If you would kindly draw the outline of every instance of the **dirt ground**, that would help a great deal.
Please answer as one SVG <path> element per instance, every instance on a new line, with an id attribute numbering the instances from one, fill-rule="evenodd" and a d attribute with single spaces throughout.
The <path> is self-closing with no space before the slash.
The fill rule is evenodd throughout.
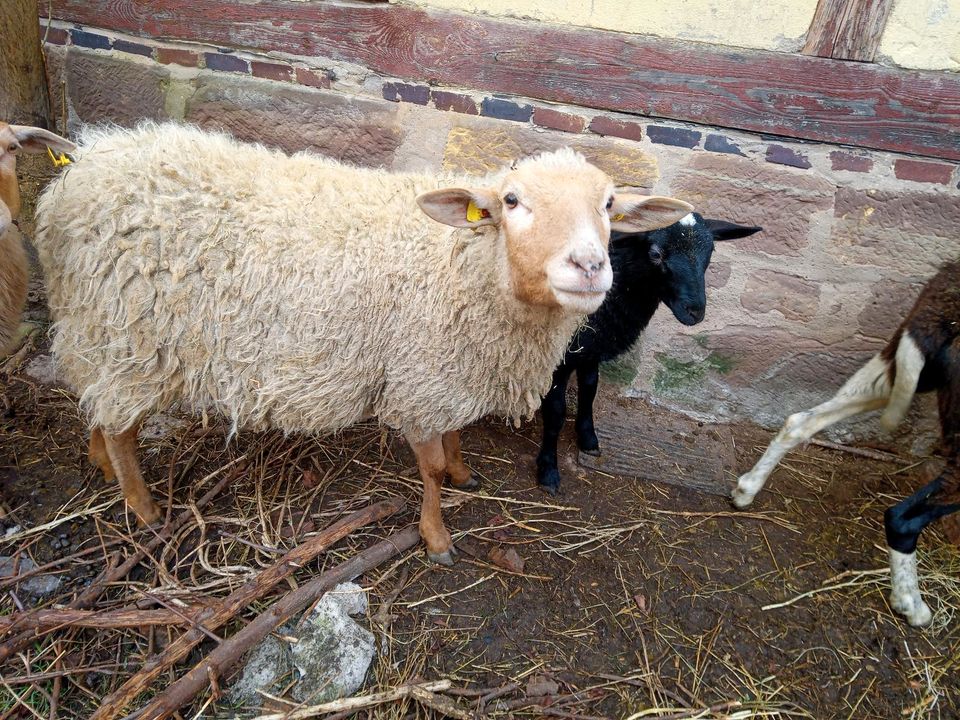
<path id="1" fill-rule="evenodd" d="M 772 717 L 847 718 L 959 718 L 960 708 L 960 553 L 935 529 L 926 533 L 921 546 L 922 588 L 936 616 L 930 629 L 911 629 L 888 608 L 882 510 L 920 483 L 926 468 L 809 446 L 789 455 L 749 512 L 735 511 L 726 499 L 666 484 L 607 475 L 576 466 L 570 431 L 561 446 L 563 493 L 550 499 L 533 484 L 538 423 L 515 429 L 489 419 L 463 432 L 465 458 L 483 480 L 479 494 L 445 491 L 444 516 L 456 542 L 471 549 L 452 569 L 430 565 L 419 547 L 361 577 L 371 599 L 369 625 L 382 643 L 361 694 L 384 690 L 415 679 L 450 679 L 455 688 L 503 690 L 480 705 L 473 692 L 450 697 L 462 706 L 494 717 L 727 718 Z M 145 474 L 162 505 L 186 510 L 236 458 L 246 457 L 246 470 L 177 536 L 102 597 L 95 609 L 159 607 L 156 600 L 194 602 L 226 595 L 254 572 L 344 513 L 397 495 L 409 501 L 404 512 L 353 534 L 295 574 L 297 584 L 415 520 L 420 488 L 412 455 L 399 438 L 369 423 L 329 439 L 243 433 L 227 445 L 223 425 L 188 418 L 140 441 Z M 0 420 L 0 554 L 50 564 L 63 583 L 42 604 L 66 603 L 104 567 L 107 556 L 150 537 L 125 511 L 118 491 L 87 464 L 84 426 L 70 393 L 35 377 L 48 343 L 42 331 L 27 341 L 35 346 L 0 381 L 11 408 Z M 73 629 L 52 632 L 0 666 L 0 717 L 83 718 L 177 633 L 166 628 L 109 630 Z M 753 426 L 734 427 L 739 471 L 751 467 L 771 434 Z M 356 713 L 355 718 L 440 717 L 409 698 Z M 252 716 L 206 694 L 183 717 Z M 0 584 L 0 619 L 33 602 L 19 585 Z M 514 550 L 525 563 L 518 573 L 488 561 L 490 549 Z M 47 329 L 41 292 L 32 296 L 27 319 Z M 269 604 L 263 600 L 218 633 L 227 637 Z M 216 644 L 208 639 L 175 672 L 181 675 Z M 23 179 L 28 198 L 44 180 L 42 165 Z M 662 411 L 637 404 L 654 427 Z M 160 690 L 175 676 L 171 672 L 150 690 Z"/>

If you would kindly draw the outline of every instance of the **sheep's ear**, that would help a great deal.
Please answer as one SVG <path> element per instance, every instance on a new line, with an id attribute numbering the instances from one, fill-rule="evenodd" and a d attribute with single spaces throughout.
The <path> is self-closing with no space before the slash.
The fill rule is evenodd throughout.
<path id="1" fill-rule="evenodd" d="M 501 207 L 499 198 L 493 190 L 482 189 L 446 188 L 420 194 L 416 199 L 421 210 L 431 218 L 441 223 L 455 227 L 476 227 L 499 224 L 501 217 Z"/>
<path id="2" fill-rule="evenodd" d="M 36 127 L 11 125 L 10 128 L 25 153 L 33 153 L 45 152 L 47 148 L 62 153 L 75 151 L 77 146 L 72 142 L 52 132 Z"/>
<path id="3" fill-rule="evenodd" d="M 693 210 L 692 206 L 685 202 L 667 197 L 641 195 L 637 193 L 618 189 L 615 195 L 613 205 L 608 211 L 611 221 L 611 229 L 624 232 L 645 232 L 668 226 L 678 221 Z"/>
<path id="4" fill-rule="evenodd" d="M 711 219 L 704 219 L 704 223 L 713 235 L 714 241 L 734 240 L 752 235 L 764 229 L 758 226 L 746 226 L 721 220 Z"/>

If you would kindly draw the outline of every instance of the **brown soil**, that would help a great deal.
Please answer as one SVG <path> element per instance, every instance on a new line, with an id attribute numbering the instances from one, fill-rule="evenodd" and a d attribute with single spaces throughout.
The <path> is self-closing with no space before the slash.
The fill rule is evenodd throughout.
<path id="1" fill-rule="evenodd" d="M 520 687 L 483 707 L 496 716 L 641 717 L 676 717 L 688 709 L 716 708 L 696 717 L 958 718 L 960 705 L 960 554 L 935 530 L 926 533 L 921 546 L 924 589 L 936 615 L 932 629 L 910 629 L 887 606 L 882 510 L 920 483 L 923 470 L 809 446 L 789 455 L 749 512 L 735 511 L 725 499 L 669 485 L 601 474 L 575 466 L 569 436 L 562 446 L 564 493 L 553 499 L 534 488 L 533 467 L 539 429 L 536 422 L 516 430 L 489 419 L 463 433 L 465 457 L 484 482 L 479 496 L 449 492 L 445 518 L 457 541 L 471 549 L 453 569 L 428 565 L 420 549 L 360 579 L 371 591 L 371 617 L 399 586 L 389 626 L 373 625 L 386 642 L 361 692 L 375 692 L 413 679 L 451 679 L 457 688 L 496 688 L 512 682 Z M 276 556 L 264 548 L 289 548 L 304 538 L 304 514 L 318 530 L 342 513 L 394 494 L 409 499 L 405 514 L 355 534 L 296 575 L 298 583 L 416 518 L 418 483 L 412 456 L 400 440 L 370 424 L 333 438 L 313 439 L 244 433 L 227 445 L 223 426 L 191 420 L 161 439 L 141 441 L 141 458 L 155 495 L 166 508 L 168 479 L 178 512 L 210 486 L 198 481 L 243 453 L 250 463 L 244 475 L 203 513 L 203 535 L 197 524 L 106 594 L 97 608 L 115 608 L 143 600 L 145 591 L 186 600 L 223 595 Z M 0 422 L 0 529 L 16 525 L 25 530 L 76 513 L 76 517 L 43 532 L 0 543 L 0 554 L 29 557 L 39 564 L 105 545 L 60 567 L 63 584 L 44 604 L 65 603 L 103 567 L 105 554 L 146 537 L 125 511 L 118 492 L 87 465 L 84 426 L 70 393 L 32 378 L 25 370 L 47 343 L 41 334 L 38 346 L 1 386 L 13 408 Z M 166 631 L 59 630 L 0 668 L 0 717 L 50 717 L 50 699 L 56 696 L 58 717 L 88 717 L 97 703 L 169 640 Z M 750 467 L 771 435 L 750 425 L 734 427 L 739 470 Z M 356 717 L 424 717 L 434 713 L 408 700 L 360 712 Z M 514 549 L 525 562 L 522 573 L 512 573 L 483 559 L 491 548 Z M 17 587 L 0 590 L 0 616 L 32 601 Z M 517 707 L 522 696 L 544 694 L 554 695 L 547 710 Z M 23 677 L 56 669 L 73 671 L 57 681 L 20 682 Z M 35 295 L 26 317 L 45 323 L 41 296 Z M 29 194 L 44 180 L 42 166 L 24 180 Z M 201 716 L 232 712 L 222 701 L 205 706 Z M 662 411 L 638 405 L 653 428 Z M 783 608 L 761 608 L 819 590 Z M 212 645 L 210 640 L 189 658 L 192 664 Z"/>

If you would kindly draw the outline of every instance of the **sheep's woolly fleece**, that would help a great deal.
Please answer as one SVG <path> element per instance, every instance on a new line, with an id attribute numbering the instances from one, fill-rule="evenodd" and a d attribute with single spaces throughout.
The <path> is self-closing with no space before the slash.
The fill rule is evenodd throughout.
<path id="1" fill-rule="evenodd" d="M 10 349 L 20 324 L 21 313 L 26 300 L 28 277 L 28 262 L 18 228 L 11 223 L 4 229 L 0 227 L 0 358 Z M 6 207 L 0 200 L 0 226 L 4 216 L 10 218 Z"/>
<path id="2" fill-rule="evenodd" d="M 432 221 L 417 208 L 414 197 L 430 188 L 485 185 L 483 180 L 359 169 L 307 153 L 292 156 L 178 124 L 145 124 L 134 130 L 89 129 L 82 138 L 77 161 L 46 190 L 38 203 L 38 246 L 55 321 L 53 348 L 64 377 L 77 393 L 90 424 L 116 433 L 171 405 L 223 413 L 238 427 L 277 427 L 287 432 L 330 432 L 372 415 L 416 440 L 461 427 L 490 412 L 515 418 L 531 417 L 549 386 L 552 372 L 582 317 L 518 302 L 510 292 L 504 248 L 495 228 L 454 229 Z"/>

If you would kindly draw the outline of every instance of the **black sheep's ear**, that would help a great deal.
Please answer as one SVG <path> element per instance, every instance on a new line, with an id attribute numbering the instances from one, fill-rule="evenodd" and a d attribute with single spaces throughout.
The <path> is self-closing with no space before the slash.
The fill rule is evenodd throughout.
<path id="1" fill-rule="evenodd" d="M 721 241 L 738 239 L 749 236 L 762 230 L 764 228 L 757 226 L 746 226 L 721 220 L 709 219 L 704 219 L 704 223 L 714 236 L 714 241 Z"/>

